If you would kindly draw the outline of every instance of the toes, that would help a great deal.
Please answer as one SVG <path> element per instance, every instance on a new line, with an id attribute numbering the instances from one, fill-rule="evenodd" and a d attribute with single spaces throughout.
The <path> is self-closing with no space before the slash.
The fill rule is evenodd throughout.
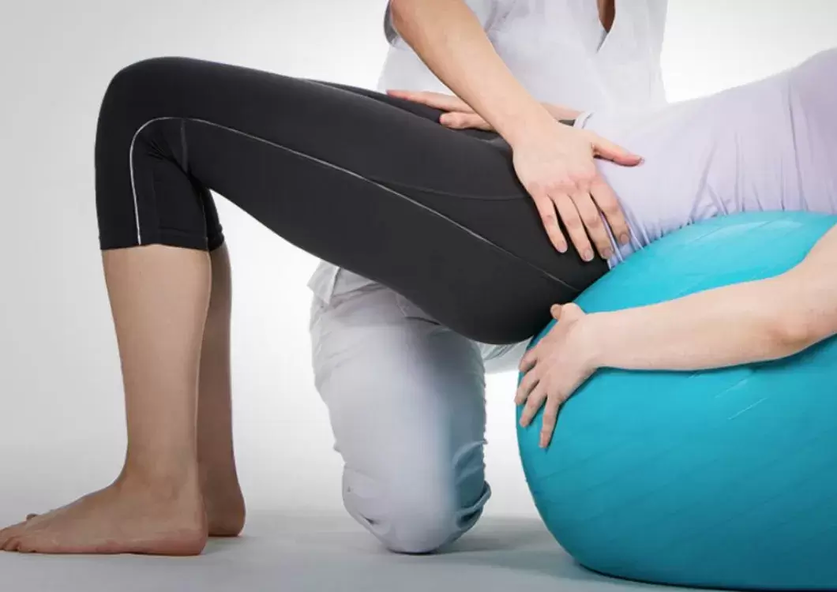
<path id="1" fill-rule="evenodd" d="M 19 547 L 20 541 L 19 537 L 12 536 L 4 545 L 2 550 L 8 552 L 17 552 Z"/>
<path id="2" fill-rule="evenodd" d="M 5 544 L 12 538 L 20 531 L 21 525 L 17 524 L 6 528 L 0 531 L 0 550 L 3 550 L 5 548 Z"/>
<path id="3" fill-rule="evenodd" d="M 18 539 L 17 548 L 14 550 L 19 553 L 23 553 L 28 554 L 37 552 L 36 544 L 32 541 Z"/>

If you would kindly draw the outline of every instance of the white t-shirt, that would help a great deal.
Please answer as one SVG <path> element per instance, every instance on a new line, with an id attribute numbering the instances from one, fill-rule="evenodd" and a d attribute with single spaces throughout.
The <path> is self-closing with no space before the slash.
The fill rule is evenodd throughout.
<path id="1" fill-rule="evenodd" d="M 616 0 L 616 16 L 610 32 L 606 32 L 600 21 L 597 4 L 594 0 L 465 0 L 483 26 L 497 52 L 520 82 L 536 99 L 585 111 L 612 110 L 628 111 L 649 109 L 666 103 L 660 61 L 668 0 Z M 426 90 L 450 93 L 391 26 L 388 8 L 383 27 L 391 45 L 378 84 L 378 90 L 393 89 Z M 374 282 L 328 263 L 322 262 L 308 284 L 316 295 L 327 303 L 333 295 L 346 293 Z"/>

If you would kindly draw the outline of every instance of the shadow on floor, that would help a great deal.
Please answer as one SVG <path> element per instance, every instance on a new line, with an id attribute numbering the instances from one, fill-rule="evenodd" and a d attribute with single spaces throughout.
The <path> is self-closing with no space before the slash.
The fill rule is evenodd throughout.
<path id="1" fill-rule="evenodd" d="M 544 575 L 562 581 L 597 583 L 599 588 L 608 584 L 617 586 L 622 590 L 634 589 L 639 590 L 661 589 L 665 587 L 626 581 L 608 577 L 589 571 L 580 565 L 558 545 L 541 521 L 536 518 L 497 518 L 489 517 L 465 537 L 453 545 L 445 552 L 435 556 L 436 560 L 448 564 L 474 567 L 483 566 Z"/>

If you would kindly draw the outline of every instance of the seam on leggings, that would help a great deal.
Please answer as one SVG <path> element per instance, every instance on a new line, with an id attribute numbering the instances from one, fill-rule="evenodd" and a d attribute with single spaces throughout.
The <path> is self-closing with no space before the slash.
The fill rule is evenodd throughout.
<path id="1" fill-rule="evenodd" d="M 363 177 L 366 179 L 377 184 L 395 187 L 401 189 L 416 190 L 435 195 L 473 200 L 488 201 L 507 201 L 511 200 L 522 199 L 526 197 L 525 193 L 513 195 L 509 194 L 492 196 L 465 194 L 457 192 L 451 192 L 443 190 L 434 189 L 422 186 L 418 186 L 385 179 L 378 177 Z"/>
<path id="2" fill-rule="evenodd" d="M 182 119 L 180 129 L 181 149 L 182 157 L 182 165 L 184 173 L 188 175 L 189 174 L 188 155 L 188 146 L 186 138 L 185 125 L 185 120 Z"/>
<path id="3" fill-rule="evenodd" d="M 137 229 L 138 244 L 142 246 L 142 240 L 139 220 L 138 201 L 134 177 L 133 156 L 135 143 L 138 136 L 145 128 L 154 123 L 164 121 L 180 120 L 203 124 L 234 133 L 271 146 L 325 166 L 366 182 L 402 199 L 423 210 L 453 225 L 472 237 L 517 260 L 549 279 L 558 283 L 570 289 L 578 291 L 576 287 L 517 255 L 498 245 L 481 235 L 435 210 L 411 198 L 380 183 L 340 166 L 266 139 L 219 124 L 196 118 L 170 116 L 153 118 L 142 125 L 133 136 L 129 152 L 130 169 Z"/>
<path id="4" fill-rule="evenodd" d="M 133 197 L 138 246 L 143 246 L 139 214 L 138 202 L 135 179 L 134 164 L 134 149 L 137 137 L 147 126 L 159 120 L 157 119 L 153 119 L 148 121 L 138 128 L 132 139 L 129 150 L 129 166 Z"/>

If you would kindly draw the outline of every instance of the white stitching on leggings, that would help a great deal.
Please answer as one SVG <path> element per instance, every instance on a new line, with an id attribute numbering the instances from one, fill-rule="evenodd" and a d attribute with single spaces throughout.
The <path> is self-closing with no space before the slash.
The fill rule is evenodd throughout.
<path id="1" fill-rule="evenodd" d="M 137 137 L 147 126 L 157 121 L 163 120 L 176 119 L 174 118 L 169 117 L 165 118 L 151 119 L 141 126 L 135 133 L 130 144 L 129 155 L 129 162 L 130 176 L 132 188 L 137 235 L 138 246 L 142 246 L 142 237 L 139 217 L 137 193 L 136 189 L 134 169 L 133 160 L 134 148 Z"/>
<path id="2" fill-rule="evenodd" d="M 185 117 L 158 117 L 148 121 L 140 127 L 134 135 L 131 144 L 129 154 L 129 161 L 137 230 L 138 245 L 142 246 L 142 239 L 139 218 L 137 193 L 134 178 L 133 155 L 135 142 L 139 134 L 150 124 L 161 121 L 181 120 L 204 124 L 237 134 L 269 145 L 344 173 L 371 184 L 408 202 L 452 224 L 478 240 L 516 259 L 550 279 L 573 290 L 578 289 L 532 263 L 496 244 L 472 230 L 425 205 L 376 181 L 372 180 L 352 171 L 331 163 L 257 136 L 205 120 Z"/>

